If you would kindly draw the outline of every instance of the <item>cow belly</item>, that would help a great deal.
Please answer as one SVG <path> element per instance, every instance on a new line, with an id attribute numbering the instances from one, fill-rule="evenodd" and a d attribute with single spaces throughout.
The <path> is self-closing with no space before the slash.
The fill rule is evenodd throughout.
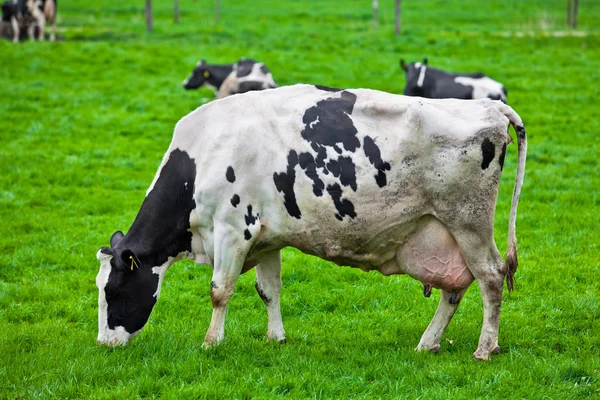
<path id="1" fill-rule="evenodd" d="M 467 267 L 459 248 L 454 238 L 443 224 L 434 217 L 427 216 L 421 222 L 419 226 L 406 243 L 404 243 L 397 253 L 395 262 L 384 264 L 379 270 L 384 274 L 401 274 L 405 273 L 418 280 L 439 289 L 454 290 L 467 288 L 475 279 Z"/>

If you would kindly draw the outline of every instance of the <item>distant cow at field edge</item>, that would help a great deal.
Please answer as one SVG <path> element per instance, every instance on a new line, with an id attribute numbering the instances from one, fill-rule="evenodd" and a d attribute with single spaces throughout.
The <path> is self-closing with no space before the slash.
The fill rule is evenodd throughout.
<path id="1" fill-rule="evenodd" d="M 434 68 L 428 66 L 428 61 L 426 57 L 422 63 L 418 62 L 407 64 L 404 59 L 400 59 L 400 65 L 406 74 L 406 86 L 403 94 L 410 96 L 417 96 L 429 98 L 445 98 L 470 99 L 489 98 L 495 100 L 500 100 L 506 103 L 507 92 L 504 86 L 500 83 L 486 76 L 482 72 L 472 73 L 459 73 L 449 72 Z"/>
<path id="2" fill-rule="evenodd" d="M 57 0 L 6 0 L 2 5 L 2 21 L 11 23 L 13 38 L 13 42 L 18 42 L 20 34 L 21 27 L 26 27 L 28 34 L 30 40 L 35 40 L 34 32 L 36 25 L 39 29 L 38 40 L 44 40 L 45 26 L 48 21 L 51 25 L 50 41 L 54 41 L 56 37 L 55 34 L 55 27 L 57 7 Z"/>
<path id="3" fill-rule="evenodd" d="M 184 89 L 196 89 L 202 86 L 211 87 L 215 89 L 217 98 L 222 98 L 231 95 L 256 90 L 261 90 L 277 87 L 269 70 L 264 64 L 251 59 L 245 59 L 243 58 L 234 64 L 210 65 L 203 60 L 199 62 L 192 73 L 183 83 Z"/>
<path id="4" fill-rule="evenodd" d="M 363 89 L 342 90 L 319 86 L 297 85 L 236 95 L 199 107 L 178 122 L 170 145 L 134 221 L 126 235 L 117 230 L 110 239 L 110 247 L 103 247 L 96 253 L 101 265 L 96 280 L 98 291 L 98 343 L 123 346 L 143 329 L 159 296 L 166 270 L 176 261 L 186 258 L 214 267 L 209 289 L 214 313 L 203 345 L 210 346 L 223 340 L 226 311 L 240 273 L 256 268 L 256 290 L 268 309 L 268 339 L 284 342 L 285 334 L 280 312 L 281 270 L 281 249 L 289 245 L 332 262 L 384 274 L 407 274 L 424 283 L 426 296 L 433 286 L 442 290 L 438 308 L 416 349 L 438 351 L 442 335 L 470 284 L 476 279 L 483 299 L 483 325 L 475 357 L 484 360 L 498 351 L 498 333 L 504 278 L 510 291 L 517 266 L 516 225 L 517 206 L 524 175 L 527 142 L 522 120 L 509 106 L 493 100 L 422 99 Z M 512 139 L 506 131 L 510 123 L 516 128 L 518 140 L 518 167 L 509 220 L 507 259 L 505 264 L 494 242 L 494 214 L 506 149 Z"/>

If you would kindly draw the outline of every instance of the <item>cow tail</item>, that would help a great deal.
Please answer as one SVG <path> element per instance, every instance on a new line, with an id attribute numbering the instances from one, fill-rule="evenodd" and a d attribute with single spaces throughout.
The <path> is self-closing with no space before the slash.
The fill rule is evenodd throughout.
<path id="1" fill-rule="evenodd" d="M 514 287 L 513 279 L 518 266 L 516 226 L 517 207 L 524 178 L 526 159 L 527 147 L 526 132 L 522 120 L 514 110 L 508 106 L 501 104 L 501 110 L 513 126 L 517 134 L 518 156 L 516 179 L 512 199 L 508 231 L 508 246 L 506 254 L 506 261 L 508 269 L 506 276 L 506 282 L 508 290 L 512 291 Z"/>

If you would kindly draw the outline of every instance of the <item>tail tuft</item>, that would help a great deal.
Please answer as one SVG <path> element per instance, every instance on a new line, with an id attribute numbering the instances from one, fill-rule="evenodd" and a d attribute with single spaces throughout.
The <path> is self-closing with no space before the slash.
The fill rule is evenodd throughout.
<path id="1" fill-rule="evenodd" d="M 518 261 L 516 243 L 510 243 L 506 253 L 506 262 L 508 269 L 506 276 L 506 282 L 509 292 L 514 290 L 514 275 L 518 267 Z"/>

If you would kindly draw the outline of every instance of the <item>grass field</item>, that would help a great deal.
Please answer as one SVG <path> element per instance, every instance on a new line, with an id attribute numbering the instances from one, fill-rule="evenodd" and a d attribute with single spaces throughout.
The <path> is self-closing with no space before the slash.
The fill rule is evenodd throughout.
<path id="1" fill-rule="evenodd" d="M 221 23 L 214 23 L 212 0 L 182 1 L 181 23 L 172 24 L 171 1 L 155 0 L 155 32 L 145 33 L 141 0 L 82 2 L 60 1 L 58 43 L 0 43 L 0 341 L 0 398 L 351 398 L 566 399 L 600 398 L 600 200 L 598 95 L 600 83 L 600 3 L 582 0 L 577 36 L 564 28 L 564 0 L 449 1 L 403 1 L 403 36 L 393 36 L 393 1 L 381 0 L 381 28 L 372 29 L 370 1 L 223 1 Z M 161 297 L 144 332 L 127 347 L 113 350 L 96 346 L 97 325 L 96 252 L 117 228 L 126 231 L 134 218 L 169 143 L 175 122 L 213 96 L 209 90 L 184 92 L 180 84 L 201 57 L 213 63 L 233 62 L 243 55 L 266 62 L 280 85 L 302 82 L 349 88 L 367 87 L 401 94 L 405 82 L 397 60 L 428 57 L 431 65 L 458 71 L 482 71 L 507 85 L 510 103 L 524 119 L 529 135 L 528 163 L 517 223 L 520 262 L 515 292 L 505 297 L 500 328 L 501 353 L 487 363 L 470 360 L 481 330 L 482 304 L 476 283 L 470 288 L 447 332 L 438 355 L 413 352 L 437 305 L 438 293 L 424 299 L 421 284 L 404 276 L 388 277 L 335 266 L 291 249 L 284 250 L 282 309 L 288 344 L 266 343 L 266 310 L 254 289 L 254 271 L 241 276 L 230 304 L 224 344 L 206 352 L 200 347 L 210 320 L 210 268 L 182 261 L 167 274 Z M 503 255 L 506 244 L 508 216 L 516 166 L 516 146 L 509 146 L 496 215 L 496 240 Z"/>

